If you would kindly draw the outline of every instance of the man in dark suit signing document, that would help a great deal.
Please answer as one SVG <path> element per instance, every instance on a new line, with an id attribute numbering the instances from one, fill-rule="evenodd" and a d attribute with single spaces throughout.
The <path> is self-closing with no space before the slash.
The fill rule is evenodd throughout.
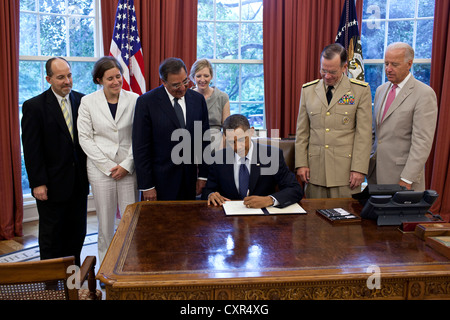
<path id="1" fill-rule="evenodd" d="M 274 147 L 252 142 L 251 138 L 253 134 L 254 128 L 250 126 L 248 119 L 242 115 L 236 114 L 228 117 L 223 124 L 223 130 L 227 147 L 218 151 L 214 155 L 214 161 L 210 166 L 207 184 L 203 191 L 202 198 L 208 201 L 208 205 L 220 205 L 229 200 L 244 200 L 244 205 L 250 208 L 262 208 L 271 206 L 284 207 L 299 202 L 303 196 L 303 191 L 294 174 L 289 169 L 286 164 L 281 150 Z"/>

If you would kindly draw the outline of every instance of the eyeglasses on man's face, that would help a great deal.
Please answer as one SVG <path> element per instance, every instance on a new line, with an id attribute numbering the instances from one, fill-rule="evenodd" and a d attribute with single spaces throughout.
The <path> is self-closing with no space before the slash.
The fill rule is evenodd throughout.
<path id="1" fill-rule="evenodd" d="M 337 70 L 326 70 L 321 68 L 320 71 L 321 75 L 325 75 L 327 74 L 332 76 L 336 76 L 337 75 L 339 71 Z"/>
<path id="2" fill-rule="evenodd" d="M 176 89 L 180 89 L 181 87 L 182 86 L 187 87 L 190 82 L 189 78 L 187 78 L 180 83 L 176 83 L 174 84 L 168 83 L 172 88 Z"/>

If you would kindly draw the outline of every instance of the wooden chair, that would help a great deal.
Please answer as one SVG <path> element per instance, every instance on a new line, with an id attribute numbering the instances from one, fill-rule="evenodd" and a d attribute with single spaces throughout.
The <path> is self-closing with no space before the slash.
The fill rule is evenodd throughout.
<path id="1" fill-rule="evenodd" d="M 88 256 L 78 270 L 79 273 L 75 274 L 75 268 L 67 270 L 69 267 L 75 265 L 75 258 L 72 256 L 68 257 L 28 262 L 4 263 L 0 263 L 0 300 L 100 300 L 102 297 L 102 291 L 96 289 L 95 268 L 96 260 L 96 256 Z M 80 287 L 87 279 L 88 283 L 88 289 L 78 289 L 73 280 L 79 275 L 79 281 Z"/>

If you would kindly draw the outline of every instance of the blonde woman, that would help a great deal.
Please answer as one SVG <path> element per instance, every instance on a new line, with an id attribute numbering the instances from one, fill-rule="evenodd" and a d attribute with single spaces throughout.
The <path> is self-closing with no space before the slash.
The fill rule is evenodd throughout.
<path id="1" fill-rule="evenodd" d="M 202 94 L 205 99 L 207 104 L 211 137 L 211 150 L 217 150 L 223 147 L 223 139 L 221 130 L 223 122 L 230 114 L 230 104 L 228 95 L 217 88 L 210 85 L 213 78 L 213 71 L 212 64 L 206 59 L 200 59 L 194 63 L 190 71 L 190 77 L 196 86 L 192 88 L 194 90 Z"/>

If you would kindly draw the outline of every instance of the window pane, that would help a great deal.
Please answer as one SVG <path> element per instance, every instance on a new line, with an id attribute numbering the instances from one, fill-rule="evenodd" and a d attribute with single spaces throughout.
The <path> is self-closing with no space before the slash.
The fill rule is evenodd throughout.
<path id="1" fill-rule="evenodd" d="M 40 12 L 53 13 L 62 14 L 66 13 L 65 1 L 57 0 L 39 0 L 39 2 Z"/>
<path id="2" fill-rule="evenodd" d="M 241 106 L 241 114 L 245 115 L 248 119 L 250 123 L 250 127 L 251 125 L 257 129 L 263 129 L 264 127 L 264 105 L 262 104 L 246 104 Z"/>
<path id="3" fill-rule="evenodd" d="M 240 114 L 241 112 L 241 105 L 238 103 L 230 103 L 230 114 Z"/>
<path id="4" fill-rule="evenodd" d="M 386 81 L 384 69 L 384 53 L 386 46 L 394 42 L 404 42 L 414 47 L 415 53 L 415 59 L 421 59 L 420 64 L 415 62 L 411 71 L 417 79 L 429 85 L 433 31 L 435 0 L 417 0 L 413 1 L 407 0 L 364 0 L 363 4 L 362 43 L 363 55 L 365 59 L 371 59 L 379 61 L 371 61 L 371 64 L 365 63 L 365 80 L 370 83 L 373 97 L 377 87 Z"/>
<path id="5" fill-rule="evenodd" d="M 417 34 L 416 39 L 415 58 L 420 59 L 431 59 L 432 43 L 433 28 L 434 20 L 418 20 L 417 23 Z"/>
<path id="6" fill-rule="evenodd" d="M 415 1 L 407 0 L 391 0 L 390 3 L 390 8 L 389 17 L 390 19 L 399 18 L 414 18 L 415 8 Z"/>
<path id="7" fill-rule="evenodd" d="M 431 64 L 414 64 L 413 67 L 413 74 L 415 78 L 427 84 L 428 85 L 430 85 L 430 78 Z"/>
<path id="8" fill-rule="evenodd" d="M 239 0 L 217 0 L 216 7 L 217 12 L 216 13 L 216 19 L 219 20 L 232 20 L 236 21 L 239 20 Z"/>
<path id="9" fill-rule="evenodd" d="M 371 19 L 369 20 L 378 19 L 385 19 L 386 17 L 386 0 L 364 0 L 363 3 L 363 19 Z"/>
<path id="10" fill-rule="evenodd" d="M 41 15 L 40 31 L 40 35 L 41 51 L 40 55 L 47 56 L 67 56 L 66 47 L 66 23 L 64 18 L 57 16 Z"/>
<path id="11" fill-rule="evenodd" d="M 213 64 L 214 72 L 214 78 L 211 84 L 228 94 L 230 101 L 230 108 L 231 114 L 241 113 L 248 116 L 253 125 L 259 128 L 264 128 L 264 70 L 262 62 L 263 58 L 263 28 L 262 24 L 263 14 L 263 0 L 198 0 L 198 7 L 197 58 L 209 58 Z M 219 60 L 226 60 L 232 63 L 225 63 Z M 253 61 L 258 62 L 253 65 Z"/>
<path id="12" fill-rule="evenodd" d="M 377 87 L 383 83 L 384 71 L 384 69 L 383 64 L 366 64 L 364 65 L 365 77 L 365 81 L 369 83 L 371 88 L 372 97 L 372 101 L 373 101 Z"/>
<path id="13" fill-rule="evenodd" d="M 414 21 L 390 21 L 388 28 L 388 44 L 396 42 L 403 42 L 407 43 L 412 46 L 413 46 L 414 25 Z"/>
<path id="14" fill-rule="evenodd" d="M 238 59 L 239 33 L 239 24 L 235 23 L 216 23 L 216 40 L 217 38 L 216 57 L 218 59 Z"/>
<path id="15" fill-rule="evenodd" d="M 242 34 L 241 57 L 243 59 L 252 59 L 263 60 L 263 46 L 262 42 L 263 36 L 262 37 L 263 29 L 261 23 L 242 23 Z"/>
<path id="16" fill-rule="evenodd" d="M 91 16 L 93 17 L 95 14 L 94 5 L 94 1 L 90 0 L 68 0 L 68 12 L 69 14 Z"/>
<path id="17" fill-rule="evenodd" d="M 198 22 L 197 41 L 197 55 L 199 58 L 203 58 L 214 59 L 214 23 Z"/>
<path id="18" fill-rule="evenodd" d="M 242 65 L 242 94 L 241 101 L 264 101 L 264 74 L 263 65 L 261 64 L 254 65 L 250 64 Z"/>
<path id="19" fill-rule="evenodd" d="M 33 14 L 21 13 L 20 16 L 20 44 L 19 55 L 27 55 L 31 56 L 38 55 L 37 27 L 37 15 Z"/>
<path id="20" fill-rule="evenodd" d="M 240 71 L 239 64 L 216 64 L 215 73 L 214 77 L 215 79 L 216 86 L 221 90 L 228 94 L 230 101 L 239 101 L 239 77 Z"/>
<path id="21" fill-rule="evenodd" d="M 32 11 L 36 11 L 36 1 L 34 0 L 20 0 L 20 8 L 21 12 L 23 10 Z"/>
<path id="22" fill-rule="evenodd" d="M 22 187 L 22 191 L 23 195 L 26 195 L 31 194 L 31 190 L 29 184 L 28 176 L 26 171 L 24 159 L 23 152 L 21 152 L 21 175 Z M 22 109 L 21 107 L 19 111 L 20 113 L 20 120 L 22 116 Z M 20 136 L 20 140 L 22 141 L 22 139 Z M 23 150 L 23 149 L 24 148 L 20 149 Z"/>
<path id="23" fill-rule="evenodd" d="M 97 85 L 94 84 L 91 75 L 95 62 L 71 62 L 71 68 L 73 80 L 73 89 L 82 93 L 87 94 L 91 93 L 97 90 Z"/>
<path id="24" fill-rule="evenodd" d="M 44 87 L 48 88 L 44 79 L 45 71 L 45 62 L 27 61 L 19 61 L 19 104 L 22 105 L 24 101 L 38 95 L 44 91 Z"/>
<path id="25" fill-rule="evenodd" d="M 379 22 L 373 24 L 369 22 L 367 23 L 362 23 L 362 31 L 361 42 L 363 53 L 364 59 L 380 59 L 384 58 L 385 29 L 385 21 Z"/>
<path id="26" fill-rule="evenodd" d="M 89 18 L 69 17 L 70 25 L 69 35 L 70 47 L 70 56 L 83 57 L 90 57 L 95 56 L 94 47 L 94 19 Z"/>
<path id="27" fill-rule="evenodd" d="M 212 0 L 198 0 L 198 7 L 197 5 L 198 11 L 198 20 L 213 20 L 214 18 L 214 4 Z"/>
<path id="28" fill-rule="evenodd" d="M 418 12 L 418 16 L 421 17 L 434 17 L 435 5 L 435 0 L 419 0 Z"/>
<path id="29" fill-rule="evenodd" d="M 261 21 L 262 21 L 263 17 L 263 5 L 262 0 L 260 1 L 254 1 L 247 3 L 242 2 L 242 20 Z"/>

